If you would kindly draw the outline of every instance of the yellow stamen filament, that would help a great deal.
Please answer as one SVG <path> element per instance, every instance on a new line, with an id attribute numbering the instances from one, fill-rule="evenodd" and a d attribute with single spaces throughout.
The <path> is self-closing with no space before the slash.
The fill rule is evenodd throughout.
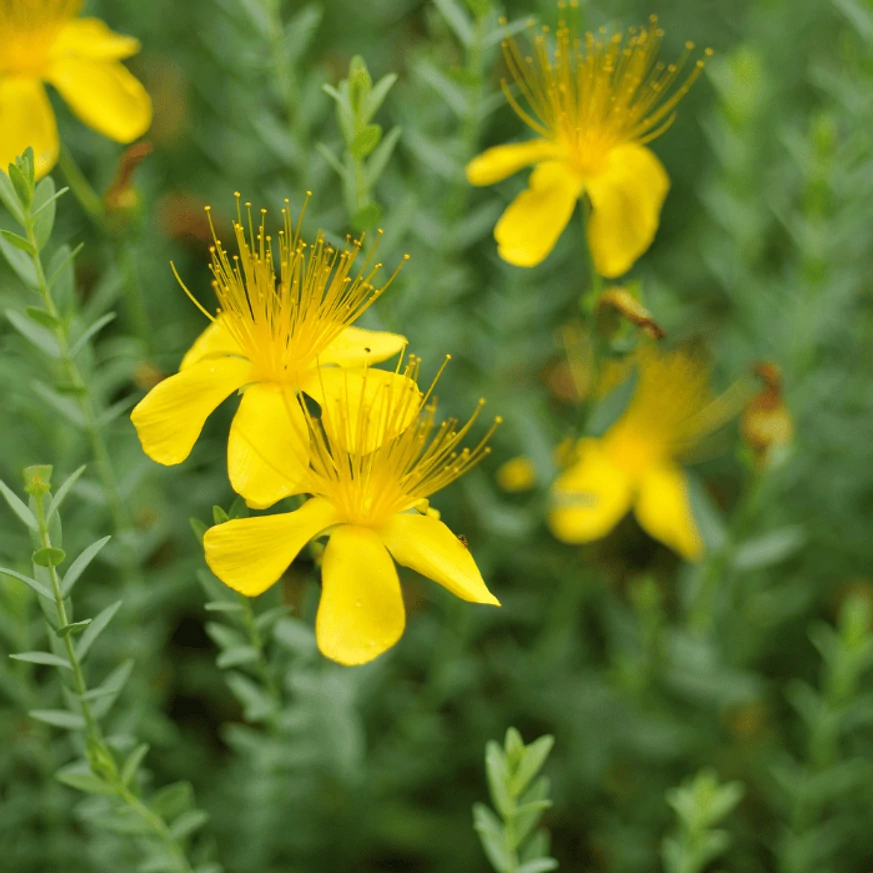
<path id="1" fill-rule="evenodd" d="M 320 230 L 313 245 L 309 246 L 301 240 L 301 226 L 306 203 L 295 225 L 292 221 L 289 203 L 286 199 L 275 253 L 273 238 L 266 232 L 266 210 L 261 211 L 259 224 L 254 222 L 250 203 L 241 204 L 237 193 L 237 215 L 233 228 L 239 254 L 230 256 L 218 239 L 207 207 L 214 243 L 211 248 L 213 285 L 219 304 L 219 312 L 228 330 L 255 367 L 261 379 L 292 385 L 303 371 L 315 365 L 320 354 L 388 288 L 401 267 L 379 288 L 373 282 L 382 265 L 374 262 L 375 245 L 357 275 L 353 275 L 353 268 L 362 248 L 363 237 L 355 240 L 347 238 L 343 250 L 333 248 Z"/>
<path id="2" fill-rule="evenodd" d="M 460 446 L 479 416 L 485 400 L 480 400 L 468 421 L 462 425 L 454 417 L 436 425 L 436 401 L 433 392 L 445 363 L 423 396 L 414 387 L 420 364 L 419 358 L 409 358 L 404 373 L 412 382 L 387 385 L 366 403 L 362 397 L 347 397 L 346 401 L 325 407 L 322 412 L 327 428 L 307 414 L 312 435 L 313 493 L 328 499 L 342 512 L 349 523 L 378 526 L 395 514 L 409 509 L 460 477 L 490 453 L 487 444 L 502 419 L 497 418 L 479 442 L 472 448 Z M 363 454 L 354 450 L 374 434 L 387 438 L 375 451 Z M 343 434 L 344 447 L 337 445 L 327 433 Z M 415 421 L 404 429 L 414 411 Z M 358 415 L 349 415 L 349 409 L 359 409 Z"/>
<path id="3" fill-rule="evenodd" d="M 695 46 L 689 42 L 677 62 L 668 65 L 656 60 L 664 34 L 653 15 L 649 27 L 610 36 L 604 27 L 579 39 L 575 20 L 579 2 L 570 2 L 570 23 L 563 17 L 568 4 L 561 2 L 562 16 L 552 42 L 550 29 L 544 26 L 538 33 L 531 23 L 529 35 L 533 56 L 526 56 L 514 38 L 503 43 L 508 69 L 520 92 L 520 101 L 504 80 L 503 89 L 515 112 L 537 133 L 565 148 L 582 173 L 599 170 L 610 149 L 624 142 L 647 143 L 667 130 L 675 116 L 674 109 L 702 72 L 704 61 L 698 59 L 677 87 Z"/>

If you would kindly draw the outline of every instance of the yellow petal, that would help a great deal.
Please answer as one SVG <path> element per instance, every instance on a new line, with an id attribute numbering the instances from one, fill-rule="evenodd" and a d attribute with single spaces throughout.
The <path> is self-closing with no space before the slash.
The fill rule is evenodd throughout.
<path id="1" fill-rule="evenodd" d="M 659 223 L 661 209 L 670 184 L 665 170 L 653 152 L 638 144 L 627 144 L 612 149 L 608 156 L 606 170 L 586 180 L 586 188 L 592 203 L 592 211 L 588 226 L 588 239 L 596 270 L 602 277 L 613 278 L 623 275 L 653 242 Z"/>
<path id="2" fill-rule="evenodd" d="M 50 171 L 57 161 L 59 150 L 59 142 L 54 113 L 43 85 L 35 79 L 0 76 L 0 171 L 5 172 L 8 166 L 29 147 L 33 147 L 35 162 L 35 176 L 40 178 Z"/>
<path id="3" fill-rule="evenodd" d="M 141 47 L 139 40 L 113 32 L 102 20 L 95 18 L 73 18 L 65 25 L 59 34 L 52 48 L 52 58 L 72 56 L 85 57 L 100 60 L 120 60 L 137 54 Z"/>
<path id="4" fill-rule="evenodd" d="M 318 359 L 320 364 L 334 364 L 344 367 L 359 367 L 384 361 L 401 351 L 407 344 L 406 338 L 397 334 L 383 331 L 373 331 L 352 326 L 345 328 L 329 346 L 320 354 Z"/>
<path id="5" fill-rule="evenodd" d="M 553 534 L 561 541 L 571 544 L 580 544 L 598 539 L 608 534 L 630 507 L 633 487 L 626 473 L 613 462 L 596 439 L 585 439 L 580 441 L 578 452 L 579 460 L 570 468 L 558 477 L 552 488 L 552 507 L 548 521 Z"/>
<path id="6" fill-rule="evenodd" d="M 309 372 L 300 389 L 315 399 L 322 408 L 322 424 L 333 445 L 360 454 L 369 454 L 407 429 L 417 418 L 422 394 L 413 380 L 401 374 L 377 369 L 349 369 L 333 367 L 322 367 Z"/>
<path id="7" fill-rule="evenodd" d="M 377 534 L 367 528 L 343 525 L 332 532 L 323 557 L 322 574 L 323 589 L 316 619 L 316 632 L 318 647 L 325 656 L 347 666 L 367 663 L 394 645 L 402 635 L 405 624 L 405 611 L 397 573 L 391 557 Z"/>
<path id="8" fill-rule="evenodd" d="M 232 520 L 210 528 L 206 533 L 203 540 L 206 561 L 212 572 L 228 586 L 249 597 L 257 596 L 274 584 L 307 543 L 337 522 L 338 516 L 332 504 L 322 498 L 311 498 L 299 509 L 291 513 Z"/>
<path id="9" fill-rule="evenodd" d="M 300 483 L 309 467 L 309 438 L 307 424 L 295 392 L 270 383 L 255 383 L 246 389 L 232 423 L 228 443 L 228 471 L 231 487 L 244 498 L 250 507 L 263 509 L 292 494 L 300 493 Z"/>
<path id="10" fill-rule="evenodd" d="M 442 585 L 462 600 L 500 606 L 499 602 L 488 589 L 469 550 L 445 524 L 435 518 L 415 513 L 403 513 L 395 515 L 379 532 L 385 544 L 397 562 Z"/>
<path id="11" fill-rule="evenodd" d="M 561 152 L 560 148 L 551 142 L 541 139 L 498 146 L 489 149 L 475 158 L 467 165 L 466 172 L 467 178 L 470 183 L 477 186 L 484 186 L 494 184 L 506 178 L 527 166 L 546 160 L 558 157 Z"/>
<path id="12" fill-rule="evenodd" d="M 178 369 L 182 370 L 206 358 L 222 357 L 226 355 L 245 356 L 240 347 L 227 328 L 224 320 L 220 315 L 215 321 L 211 323 L 198 337 L 183 358 Z"/>
<path id="13" fill-rule="evenodd" d="M 580 177 L 570 170 L 566 163 L 559 161 L 549 161 L 536 167 L 530 177 L 529 188 L 519 194 L 502 215 L 495 228 L 494 235 L 499 245 L 498 253 L 506 261 L 517 266 L 532 267 L 542 262 L 552 251 L 561 233 L 569 222 L 582 188 Z"/>
<path id="14" fill-rule="evenodd" d="M 146 454 L 156 462 L 166 465 L 175 465 L 185 460 L 193 447 L 209 414 L 229 395 L 252 379 L 252 368 L 248 361 L 236 357 L 203 361 L 158 383 L 132 411 L 131 418 Z"/>
<path id="15" fill-rule="evenodd" d="M 680 467 L 670 464 L 657 467 L 644 474 L 641 479 L 640 492 L 635 505 L 635 514 L 640 524 L 650 536 L 662 542 L 689 561 L 697 561 L 702 555 L 705 548 L 692 514 L 686 474 Z"/>
<path id="16" fill-rule="evenodd" d="M 150 97 L 142 85 L 120 62 L 68 56 L 56 60 L 49 69 L 47 79 L 58 91 L 81 121 L 108 138 L 124 143 L 131 142 L 144 134 L 149 128 L 152 118 L 152 106 Z"/>

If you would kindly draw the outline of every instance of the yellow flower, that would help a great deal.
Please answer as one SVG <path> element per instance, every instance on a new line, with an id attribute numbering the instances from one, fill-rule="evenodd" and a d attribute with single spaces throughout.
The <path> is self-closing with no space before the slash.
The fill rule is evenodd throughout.
<path id="1" fill-rule="evenodd" d="M 500 605 L 487 588 L 466 544 L 452 533 L 429 506 L 427 498 L 463 474 L 489 452 L 486 444 L 494 428 L 472 449 L 459 447 L 481 410 L 481 404 L 463 427 L 454 418 L 435 425 L 435 401 L 428 401 L 434 386 L 424 397 L 397 382 L 387 385 L 379 381 L 365 403 L 350 407 L 339 398 L 324 405 L 320 424 L 307 416 L 312 435 L 312 472 L 304 490 L 313 496 L 292 513 L 233 520 L 211 528 L 203 538 L 207 564 L 225 584 L 250 597 L 257 596 L 274 584 L 308 541 L 326 534 L 330 536 L 322 561 L 322 593 L 316 620 L 317 645 L 325 656 L 346 665 L 365 664 L 395 644 L 405 627 L 405 611 L 394 561 L 434 580 L 465 601 Z M 385 440 L 386 435 L 396 434 L 413 412 L 415 422 L 393 439 Z M 374 451 L 365 451 L 374 443 L 382 444 Z M 415 376 L 417 362 L 406 373 Z M 340 444 L 334 435 L 340 433 L 346 437 Z"/>
<path id="2" fill-rule="evenodd" d="M 604 537 L 632 507 L 642 528 L 688 560 L 700 559 L 704 546 L 690 508 L 687 477 L 678 462 L 706 435 L 722 424 L 731 413 L 734 403 L 726 396 L 714 400 L 708 389 L 708 370 L 698 357 L 685 349 L 663 352 L 648 346 L 637 355 L 638 381 L 632 398 L 624 413 L 601 438 L 583 438 L 577 443 L 575 463 L 558 477 L 552 488 L 553 504 L 548 523 L 557 539 L 576 545 Z"/>
<path id="3" fill-rule="evenodd" d="M 507 461 L 499 467 L 495 475 L 498 486 L 504 491 L 511 493 L 519 493 L 533 489 L 537 482 L 537 470 L 532 460 L 525 456 L 518 456 Z"/>
<path id="4" fill-rule="evenodd" d="M 232 487 L 254 507 L 265 508 L 293 492 L 309 465 L 309 435 L 298 395 L 302 392 L 321 402 L 349 390 L 352 403 L 361 403 L 363 386 L 372 393 L 385 384 L 409 382 L 401 374 L 365 368 L 396 354 L 406 343 L 405 337 L 350 326 L 389 285 L 396 273 L 379 289 L 371 283 L 381 266 L 368 257 L 359 275 L 351 274 L 362 240 L 348 241 L 341 252 L 328 245 L 320 231 L 311 247 L 300 240 L 300 221 L 292 228 L 289 209 L 283 209 L 284 229 L 278 232 L 278 276 L 271 237 L 265 231 L 263 212 L 260 226 L 254 226 L 247 206 L 248 240 L 237 194 L 237 220 L 233 225 L 240 254 L 231 258 L 216 237 L 212 251 L 213 286 L 220 305 L 216 318 L 202 310 L 212 322 L 182 359 L 179 372 L 156 385 L 134 409 L 131 416 L 146 454 L 159 463 L 172 466 L 187 459 L 209 414 L 234 391 L 245 388 L 232 424 L 228 444 L 228 472 Z"/>
<path id="5" fill-rule="evenodd" d="M 60 151 L 55 117 L 43 83 L 52 84 L 81 121 L 111 139 L 127 144 L 145 133 L 152 120 L 152 103 L 142 84 L 119 62 L 141 50 L 137 39 L 116 34 L 97 18 L 77 18 L 82 0 L 0 0 L 0 167 L 5 167 L 30 146 L 34 149 L 36 178 L 46 175 L 56 162 Z"/>
<path id="6" fill-rule="evenodd" d="M 554 50 L 550 49 L 548 27 L 531 36 L 534 57 L 526 57 L 513 38 L 503 43 L 507 64 L 526 108 L 503 82 L 505 94 L 518 116 L 540 136 L 534 140 L 490 148 L 467 165 L 467 179 L 474 185 L 491 185 L 530 165 L 535 165 L 528 188 L 508 207 L 494 229 L 500 256 L 510 263 L 531 268 L 545 259 L 572 217 L 577 200 L 587 193 L 591 211 L 587 225 L 588 243 L 598 274 L 611 278 L 624 274 L 653 241 L 670 181 L 662 165 L 645 144 L 663 133 L 674 120 L 674 110 L 700 73 L 704 62 L 698 60 L 682 85 L 673 88 L 694 47 L 690 42 L 675 65 L 655 61 L 663 34 L 653 16 L 650 27 L 608 37 L 604 29 L 578 40 L 574 26 L 560 20 Z"/>

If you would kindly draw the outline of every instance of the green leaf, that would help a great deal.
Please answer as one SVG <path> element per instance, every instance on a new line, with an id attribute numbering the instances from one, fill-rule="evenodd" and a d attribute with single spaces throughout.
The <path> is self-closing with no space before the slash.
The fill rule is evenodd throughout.
<path id="1" fill-rule="evenodd" d="M 403 131 L 399 126 L 393 128 L 378 146 L 367 163 L 365 173 L 367 189 L 372 189 L 381 177 L 393 153 Z"/>
<path id="2" fill-rule="evenodd" d="M 130 785 L 150 748 L 149 743 L 142 743 L 135 748 L 126 759 L 121 770 L 120 777 L 123 784 Z"/>
<path id="3" fill-rule="evenodd" d="M 381 206 L 377 203 L 373 202 L 359 210 L 352 218 L 352 226 L 354 230 L 359 232 L 371 229 L 380 222 L 383 216 L 384 212 Z"/>
<path id="4" fill-rule="evenodd" d="M 152 828 L 150 824 L 142 819 L 130 808 L 123 808 L 117 812 L 96 816 L 92 820 L 97 826 L 121 835 L 142 835 L 152 833 Z"/>
<path id="5" fill-rule="evenodd" d="M 57 340 L 53 332 L 34 323 L 28 318 L 13 310 L 6 310 L 6 316 L 14 328 L 26 339 L 47 356 L 54 360 L 59 360 L 61 356 Z"/>
<path id="6" fill-rule="evenodd" d="M 433 0 L 445 20 L 465 48 L 473 44 L 474 36 L 473 25 L 467 12 L 454 0 Z"/>
<path id="7" fill-rule="evenodd" d="M 112 312 L 104 315 L 92 324 L 86 330 L 73 345 L 70 353 L 72 357 L 75 357 L 101 329 L 116 319 L 116 313 Z"/>
<path id="8" fill-rule="evenodd" d="M 518 867 L 516 873 L 546 873 L 558 869 L 559 865 L 556 859 L 550 858 L 541 858 L 533 860 L 527 862 Z"/>
<path id="9" fill-rule="evenodd" d="M 266 610 L 257 616 L 255 620 L 255 624 L 258 631 L 265 634 L 270 632 L 278 621 L 291 613 L 293 608 L 288 605 L 283 604 Z"/>
<path id="10" fill-rule="evenodd" d="M 170 828 L 170 833 L 173 838 L 177 840 L 183 840 L 202 827 L 208 821 L 209 817 L 205 811 L 197 809 L 186 811 L 175 820 Z"/>
<path id="11" fill-rule="evenodd" d="M 508 870 L 512 860 L 504 837 L 502 824 L 492 812 L 482 804 L 478 803 L 473 805 L 474 828 L 479 835 L 485 854 L 497 873 L 504 873 Z"/>
<path id="12" fill-rule="evenodd" d="M 73 562 L 67 570 L 61 585 L 62 595 L 67 597 L 75 584 L 96 556 L 103 548 L 111 538 L 111 534 L 89 545 Z"/>
<path id="13" fill-rule="evenodd" d="M 80 244 L 74 250 L 66 245 L 62 246 L 55 251 L 49 260 L 47 267 L 48 284 L 58 307 L 63 310 L 74 298 L 75 286 L 75 279 L 74 262 L 75 258 L 85 245 Z"/>
<path id="14" fill-rule="evenodd" d="M 38 526 L 33 514 L 24 502 L 10 489 L 0 479 L 0 492 L 12 510 L 25 524 L 31 531 L 38 532 Z"/>
<path id="15" fill-rule="evenodd" d="M 85 430 L 85 421 L 79 405 L 70 398 L 61 396 L 40 382 L 34 382 L 32 386 L 35 393 L 49 406 L 57 412 L 70 423 L 81 430 Z"/>
<path id="16" fill-rule="evenodd" d="M 28 307 L 25 311 L 27 316 L 33 321 L 41 325 L 50 329 L 54 329 L 60 326 L 60 322 L 50 313 L 43 309 L 35 307 Z"/>
<path id="17" fill-rule="evenodd" d="M 92 623 L 92 619 L 84 619 L 84 620 L 67 624 L 57 629 L 56 633 L 59 638 L 64 638 L 71 635 L 75 635 L 81 633 Z"/>
<path id="18" fill-rule="evenodd" d="M 0 574 L 4 574 L 23 582 L 31 588 L 38 594 L 48 600 L 54 601 L 54 595 L 46 586 L 32 578 L 7 568 L 0 567 Z"/>
<path id="19" fill-rule="evenodd" d="M 531 781 L 538 773 L 552 749 L 554 744 L 554 738 L 549 735 L 544 735 L 525 748 L 520 763 L 510 781 L 510 792 L 517 797 L 521 796 Z"/>
<path id="20" fill-rule="evenodd" d="M 135 663 L 134 659 L 128 659 L 121 664 L 96 688 L 88 692 L 89 699 L 98 701 L 91 707 L 95 718 L 103 718 L 110 710 L 129 679 Z"/>
<path id="21" fill-rule="evenodd" d="M 212 508 L 213 518 L 214 524 L 218 525 L 227 522 L 229 519 L 227 512 L 221 507 L 215 504 Z"/>
<path id="22" fill-rule="evenodd" d="M 167 819 L 174 819 L 193 807 L 193 794 L 190 784 L 186 782 L 178 782 L 167 786 L 153 794 L 150 799 L 149 806 L 158 814 Z"/>
<path id="23" fill-rule="evenodd" d="M 33 562 L 39 566 L 46 567 L 55 567 L 62 563 L 66 557 L 66 553 L 61 549 L 50 547 L 46 547 L 38 550 L 33 553 L 32 558 Z"/>
<path id="24" fill-rule="evenodd" d="M 25 225 L 25 217 L 20 205 L 16 190 L 8 174 L 6 173 L 4 168 L 0 168 L 0 200 L 20 227 Z"/>
<path id="25" fill-rule="evenodd" d="M 231 601 L 210 601 L 205 604 L 206 611 L 213 612 L 229 613 L 236 612 L 244 612 L 244 608 L 241 604 Z"/>
<path id="26" fill-rule="evenodd" d="M 88 465 L 82 465 L 65 480 L 54 495 L 46 513 L 46 523 L 50 522 L 59 509 L 67 495 L 86 469 Z"/>
<path id="27" fill-rule="evenodd" d="M 82 716 L 72 713 L 66 710 L 31 710 L 28 714 L 33 718 L 39 721 L 53 726 L 71 730 L 83 730 L 86 726 L 85 720 Z"/>
<path id="28" fill-rule="evenodd" d="M 54 181 L 51 176 L 46 176 L 36 185 L 31 215 L 34 221 L 34 233 L 38 250 L 43 250 L 50 239 L 54 225 L 56 210 L 56 200 L 63 192 L 57 193 Z"/>
<path id="29" fill-rule="evenodd" d="M 189 523 L 194 534 L 198 541 L 198 542 L 202 543 L 203 538 L 210 527 L 199 518 L 191 517 L 189 519 Z"/>
<path id="30" fill-rule="evenodd" d="M 24 209 L 29 211 L 32 204 L 34 189 L 33 166 L 33 151 L 29 148 L 22 156 L 18 157 L 14 163 L 9 165 L 9 175 L 16 192 L 19 202 Z M 29 160 L 26 152 L 30 152 Z"/>
<path id="31" fill-rule="evenodd" d="M 311 627 L 302 621 L 291 618 L 284 618 L 277 622 L 273 632 L 274 639 L 278 644 L 296 654 L 301 655 L 312 654 L 316 649 L 316 642 L 314 633 Z"/>
<path id="32" fill-rule="evenodd" d="M 72 669 L 69 663 L 66 659 L 52 653 L 40 651 L 33 651 L 31 652 L 18 653 L 9 655 L 11 659 L 30 663 L 54 666 L 60 668 L 70 670 Z"/>
<path id="33" fill-rule="evenodd" d="M 505 757 L 503 751 L 497 743 L 490 740 L 486 747 L 486 755 L 485 759 L 487 780 L 493 803 L 498 812 L 505 818 L 511 817 L 513 810 L 513 801 L 508 789 L 509 775 Z"/>
<path id="34" fill-rule="evenodd" d="M 104 795 L 116 795 L 114 787 L 101 779 L 92 772 L 87 762 L 78 762 L 61 769 L 55 774 L 55 778 L 64 784 L 81 791 L 88 793 Z"/>
<path id="35" fill-rule="evenodd" d="M 247 645 L 242 646 L 235 646 L 220 653 L 216 660 L 216 664 L 220 669 L 224 669 L 254 662 L 260 657 L 258 652 L 254 647 Z"/>
<path id="36" fill-rule="evenodd" d="M 376 124 L 371 124 L 364 127 L 357 133 L 349 147 L 351 153 L 357 160 L 362 160 L 369 156 L 378 145 L 382 136 L 382 129 L 380 125 Z"/>
<path id="37" fill-rule="evenodd" d="M 30 242 L 25 238 L 13 232 L 4 229 L 0 229 L 0 237 L 7 242 L 19 250 L 26 253 L 32 257 L 36 254 L 36 251 Z"/>
<path id="38" fill-rule="evenodd" d="M 86 629 L 78 643 L 77 650 L 77 655 L 80 660 L 84 660 L 91 647 L 99 635 L 106 627 L 121 606 L 123 601 L 117 601 L 99 613 L 93 620 L 90 626 Z"/>
<path id="39" fill-rule="evenodd" d="M 386 98 L 388 93 L 396 82 L 398 78 L 397 74 L 391 73 L 382 77 L 376 85 L 374 86 L 365 100 L 363 108 L 363 120 L 367 122 L 376 114 Z"/>
<path id="40" fill-rule="evenodd" d="M 265 692 L 263 688 L 239 672 L 230 672 L 226 678 L 227 683 L 233 693 L 244 707 L 245 718 L 252 722 L 260 722 L 266 719 L 275 709 L 274 701 Z"/>

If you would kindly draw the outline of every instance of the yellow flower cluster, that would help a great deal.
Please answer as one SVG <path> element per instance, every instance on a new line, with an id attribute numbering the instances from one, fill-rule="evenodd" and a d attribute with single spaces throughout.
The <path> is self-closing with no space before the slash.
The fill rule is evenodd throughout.
<path id="1" fill-rule="evenodd" d="M 178 373 L 157 384 L 135 408 L 131 416 L 146 454 L 159 463 L 172 466 L 187 459 L 209 414 L 234 391 L 243 393 L 228 438 L 227 460 L 230 483 L 252 508 L 265 509 L 288 496 L 309 495 L 294 512 L 227 521 L 209 530 L 203 540 L 208 565 L 222 581 L 246 595 L 255 597 L 274 584 L 309 541 L 328 535 L 322 568 L 323 590 L 316 621 L 318 646 L 327 657 L 348 665 L 368 662 L 398 642 L 406 617 L 394 561 L 432 579 L 467 601 L 497 605 L 468 550 L 430 508 L 427 500 L 487 455 L 490 432 L 472 449 L 460 447 L 480 409 L 462 426 L 453 419 L 436 424 L 435 379 L 426 393 L 418 389 L 418 359 L 390 371 L 371 366 L 399 354 L 402 363 L 405 337 L 358 328 L 353 324 L 390 284 L 397 272 L 377 287 L 381 264 L 373 262 L 375 246 L 357 271 L 363 240 L 348 240 L 341 251 L 329 245 L 320 231 L 310 245 L 301 239 L 302 213 L 294 224 L 287 202 L 275 244 L 266 229 L 266 212 L 255 224 L 249 203 L 243 208 L 237 194 L 237 216 L 233 226 L 239 254 L 230 256 L 216 236 L 212 250 L 212 282 L 219 306 L 216 316 L 201 308 L 211 323 L 183 358 Z M 309 402 L 316 402 L 321 413 L 313 415 Z"/>

